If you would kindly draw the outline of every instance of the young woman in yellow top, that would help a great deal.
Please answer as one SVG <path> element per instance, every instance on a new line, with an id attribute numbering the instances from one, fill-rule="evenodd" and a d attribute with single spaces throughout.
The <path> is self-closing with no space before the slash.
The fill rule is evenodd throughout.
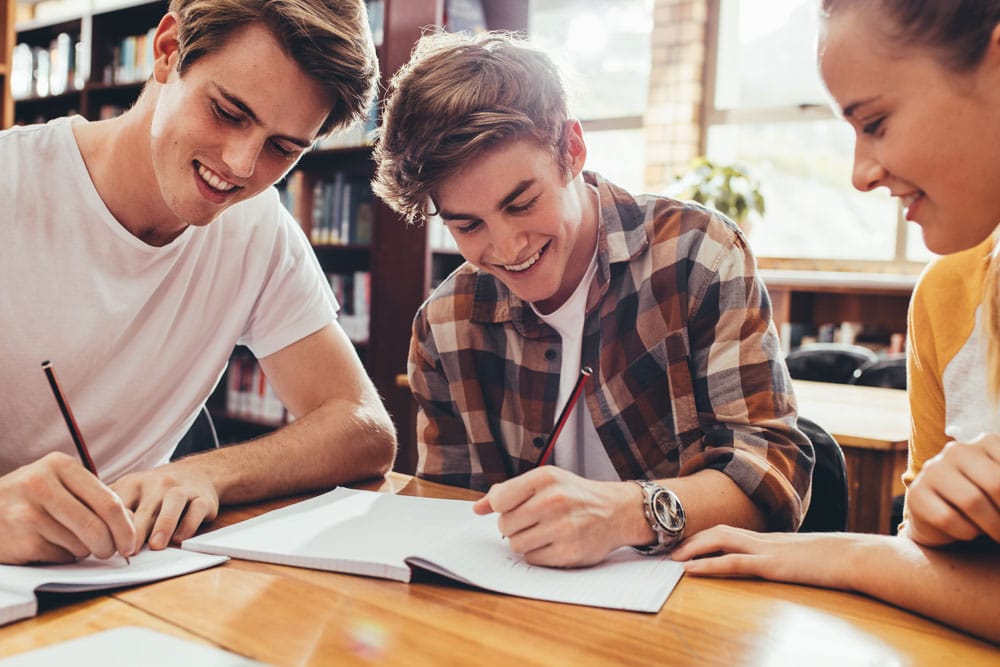
<path id="1" fill-rule="evenodd" d="M 824 25 L 819 48 L 820 71 L 837 108 L 857 132 L 853 184 L 862 191 L 884 187 L 901 200 L 907 218 L 920 224 L 927 247 L 942 256 L 925 270 L 912 299 L 909 327 L 909 391 L 913 421 L 904 520 L 899 537 L 855 534 L 764 534 L 723 526 L 692 536 L 673 552 L 673 559 L 685 561 L 689 575 L 748 576 L 860 591 L 1000 643 L 1000 617 L 996 613 L 1000 590 L 1000 262 L 994 237 L 1000 210 L 1000 0 L 823 0 Z"/>

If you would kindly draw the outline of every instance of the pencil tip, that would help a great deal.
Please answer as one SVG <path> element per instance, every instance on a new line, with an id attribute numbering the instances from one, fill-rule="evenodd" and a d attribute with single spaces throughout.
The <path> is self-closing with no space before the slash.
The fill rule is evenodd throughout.
<path id="1" fill-rule="evenodd" d="M 44 360 L 41 364 L 42 368 L 43 367 L 50 365 L 50 361 L 48 360 Z"/>

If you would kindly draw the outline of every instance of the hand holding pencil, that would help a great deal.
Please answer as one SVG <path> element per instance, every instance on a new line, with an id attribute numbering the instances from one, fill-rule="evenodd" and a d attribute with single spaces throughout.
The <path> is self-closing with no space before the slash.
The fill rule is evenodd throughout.
<path id="1" fill-rule="evenodd" d="M 37 562 L 69 562 L 92 555 L 107 559 L 117 553 L 125 556 L 133 555 L 135 547 L 135 528 L 131 514 L 118 495 L 81 464 L 82 453 L 73 456 L 60 452 L 54 452 L 0 477 L 0 533 L 5 537 L 0 543 L 0 562 L 8 564 L 23 564 Z"/>

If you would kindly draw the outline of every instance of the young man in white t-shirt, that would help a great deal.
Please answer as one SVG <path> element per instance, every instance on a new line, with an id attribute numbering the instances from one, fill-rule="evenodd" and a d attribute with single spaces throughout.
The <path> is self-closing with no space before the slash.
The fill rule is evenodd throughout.
<path id="1" fill-rule="evenodd" d="M 0 282 L 9 286 L 0 305 L 0 373 L 5 389 L 0 406 L 0 562 L 65 561 L 88 556 L 132 555 L 145 544 L 157 549 L 190 536 L 224 504 L 320 488 L 386 472 L 394 458 L 394 428 L 350 342 L 336 322 L 337 305 L 306 240 L 272 189 L 319 136 L 364 114 L 378 76 L 362 0 L 271 3 L 266 1 L 173 0 L 153 39 L 154 73 L 134 107 L 117 119 L 91 123 L 75 118 L 0 132 L 0 203 L 5 213 L 0 223 Z M 222 374 L 235 343 L 248 345 L 296 421 L 267 437 L 168 463 L 171 453 Z M 50 359 L 94 459 L 100 480 L 82 467 L 40 365 Z"/>

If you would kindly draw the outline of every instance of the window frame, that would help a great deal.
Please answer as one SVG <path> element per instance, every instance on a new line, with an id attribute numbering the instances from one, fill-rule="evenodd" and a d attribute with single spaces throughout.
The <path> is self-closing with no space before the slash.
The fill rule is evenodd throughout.
<path id="1" fill-rule="evenodd" d="M 763 107 L 748 109 L 728 109 L 715 107 L 722 0 L 707 0 L 707 6 L 701 123 L 699 129 L 699 153 L 706 153 L 708 132 L 712 126 L 789 122 L 803 122 L 836 120 L 837 116 L 829 106 L 812 103 L 802 103 L 785 106 Z M 851 260 L 828 258 L 806 258 L 757 256 L 758 263 L 762 268 L 909 274 L 918 274 L 926 265 L 925 261 L 908 259 L 906 254 L 910 228 L 905 220 L 901 206 L 897 205 L 895 225 L 895 240 L 893 258 L 888 260 L 861 259 Z"/>

